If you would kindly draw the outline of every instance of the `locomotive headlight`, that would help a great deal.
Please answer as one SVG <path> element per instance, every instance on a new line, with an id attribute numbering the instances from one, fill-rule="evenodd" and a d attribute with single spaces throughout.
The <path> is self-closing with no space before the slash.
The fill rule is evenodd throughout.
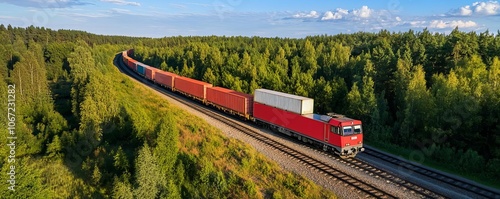
<path id="1" fill-rule="evenodd" d="M 350 144 L 348 143 L 344 146 L 350 146 Z"/>
<path id="2" fill-rule="evenodd" d="M 362 144 L 362 141 L 357 142 L 360 144 Z"/>

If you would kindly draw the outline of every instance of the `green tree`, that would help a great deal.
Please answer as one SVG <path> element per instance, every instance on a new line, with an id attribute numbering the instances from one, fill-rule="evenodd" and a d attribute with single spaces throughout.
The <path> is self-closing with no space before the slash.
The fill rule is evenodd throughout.
<path id="1" fill-rule="evenodd" d="M 129 169 L 129 163 L 128 158 L 126 154 L 123 150 L 121 146 L 119 146 L 116 153 L 113 158 L 114 162 L 113 164 L 118 171 L 127 172 Z"/>
<path id="2" fill-rule="evenodd" d="M 151 152 L 149 147 L 146 142 L 143 147 L 139 151 L 139 153 L 135 161 L 135 171 L 136 187 L 133 192 L 136 199 L 137 198 L 152 199 L 157 197 L 160 189 L 161 178 L 158 174 L 160 171 L 157 161 L 155 157 Z"/>
<path id="3" fill-rule="evenodd" d="M 217 81 L 218 79 L 213 72 L 211 68 L 207 68 L 207 70 L 206 70 L 204 75 L 203 76 L 202 81 L 208 82 L 213 84 L 214 86 L 217 85 Z"/>
<path id="4" fill-rule="evenodd" d="M 126 182 L 128 181 L 122 181 L 118 179 L 120 178 L 115 178 L 114 181 L 113 185 L 113 189 L 112 198 L 115 199 L 133 199 L 134 197 L 130 183 Z"/>
<path id="5" fill-rule="evenodd" d="M 156 130 L 158 136 L 156 141 L 156 145 L 154 151 L 158 164 L 162 174 L 170 176 L 171 175 L 177 159 L 177 153 L 179 149 L 178 143 L 179 137 L 179 133 L 173 113 L 169 111 L 165 116 L 161 117 Z"/>
<path id="6" fill-rule="evenodd" d="M 333 99 L 333 90 L 330 83 L 326 81 L 323 77 L 319 77 L 321 78 L 317 80 L 316 79 L 314 84 L 316 85 L 312 94 L 314 97 L 316 101 L 315 102 L 315 109 L 314 107 L 315 112 L 320 113 L 324 113 L 333 112 L 332 108 L 333 108 L 331 103 Z"/>
<path id="7" fill-rule="evenodd" d="M 71 93 L 72 102 L 71 100 L 72 107 L 72 111 L 75 117 L 80 119 L 80 105 L 83 101 L 84 95 L 84 89 L 85 85 L 89 82 L 89 78 L 95 69 L 94 63 L 95 63 L 90 51 L 90 48 L 84 41 L 78 40 L 74 52 L 70 53 L 69 57 L 67 59 L 70 66 L 70 76 L 72 84 Z"/>
<path id="8" fill-rule="evenodd" d="M 415 72 L 413 73 L 408 85 L 408 89 L 406 93 L 405 99 L 406 105 L 404 113 L 404 118 L 401 126 L 400 133 L 402 142 L 408 145 L 414 144 L 413 142 L 417 140 L 432 137 L 429 133 L 429 128 L 432 127 L 433 122 L 429 119 L 433 117 L 435 109 L 433 97 L 429 91 L 426 86 L 425 75 L 422 66 L 417 66 Z"/>
<path id="9" fill-rule="evenodd" d="M 49 155 L 49 157 L 53 157 L 58 155 L 61 151 L 62 153 L 63 146 L 60 140 L 58 135 L 55 135 L 53 138 L 52 142 L 47 146 L 47 152 Z"/>
<path id="10" fill-rule="evenodd" d="M 347 111 L 348 114 L 359 118 L 359 117 L 363 115 L 363 103 L 361 97 L 361 92 L 360 92 L 356 81 L 347 95 L 347 100 L 349 101 Z"/>
<path id="11" fill-rule="evenodd" d="M 311 75 L 312 75 L 316 74 L 317 70 L 317 66 L 316 51 L 312 43 L 307 39 L 306 38 L 304 45 L 301 50 L 300 52 L 302 59 L 301 65 L 302 69 L 300 69 L 304 72 L 306 72 Z"/>

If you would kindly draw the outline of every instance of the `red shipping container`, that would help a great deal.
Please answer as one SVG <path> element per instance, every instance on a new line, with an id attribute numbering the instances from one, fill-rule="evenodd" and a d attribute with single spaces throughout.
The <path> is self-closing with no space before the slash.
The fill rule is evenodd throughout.
<path id="1" fill-rule="evenodd" d="M 129 57 L 133 55 L 134 53 L 134 49 L 129 49 L 127 52 L 127 54 Z"/>
<path id="2" fill-rule="evenodd" d="M 246 117 L 252 114 L 253 108 L 253 96 L 248 94 L 243 93 L 228 89 L 220 87 L 210 87 L 206 89 L 206 97 L 207 101 L 231 110 L 241 115 Z"/>
<path id="3" fill-rule="evenodd" d="M 146 78 L 150 80 L 154 80 L 155 78 L 155 73 L 160 70 L 156 68 L 149 66 L 151 67 L 147 67 L 146 70 Z"/>
<path id="4" fill-rule="evenodd" d="M 331 132 L 331 126 L 338 127 L 357 125 L 361 125 L 361 121 L 348 118 L 332 118 L 326 121 L 325 122 L 323 116 L 315 114 L 300 115 L 295 113 L 283 110 L 262 104 L 254 102 L 254 108 L 253 115 L 256 119 L 279 126 L 283 127 L 287 129 L 320 142 L 327 143 L 328 145 L 336 147 L 338 150 L 342 150 L 348 146 L 347 148 L 362 147 L 363 134 L 356 134 L 348 136 L 343 136 Z"/>
<path id="5" fill-rule="evenodd" d="M 133 60 L 135 59 L 130 58 L 128 61 L 128 64 L 129 68 L 133 70 L 134 71 L 138 70 L 137 69 L 136 66 L 137 68 L 137 61 Z"/>
<path id="6" fill-rule="evenodd" d="M 123 55 L 122 56 L 122 60 L 124 64 L 128 67 L 129 67 L 128 64 L 128 57 L 125 55 L 127 54 Z"/>
<path id="7" fill-rule="evenodd" d="M 130 67 L 130 63 L 129 65 L 130 59 L 130 57 L 124 57 L 124 63 L 129 69 Z"/>
<path id="8" fill-rule="evenodd" d="M 212 84 L 184 77 L 179 76 L 174 79 L 174 89 L 180 91 L 197 98 L 203 100 L 207 99 L 206 98 L 206 88 L 208 87 L 212 87 Z"/>
<path id="9" fill-rule="evenodd" d="M 171 89 L 174 87 L 174 81 L 175 77 L 179 77 L 176 74 L 160 70 L 155 73 L 155 82 L 163 86 L 165 86 Z"/>

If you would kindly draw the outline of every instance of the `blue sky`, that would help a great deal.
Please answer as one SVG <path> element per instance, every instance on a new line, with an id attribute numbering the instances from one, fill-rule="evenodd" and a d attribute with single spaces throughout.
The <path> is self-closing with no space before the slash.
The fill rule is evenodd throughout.
<path id="1" fill-rule="evenodd" d="M 312 1 L 298 0 L 294 1 L 276 0 L 272 1 L 256 0 L 189 0 L 183 1 L 161 0 L 0 0 L 0 23 L 21 27 L 33 26 L 41 26 L 53 29 L 69 29 L 82 30 L 98 34 L 154 37 L 200 35 L 209 35 L 279 37 L 299 38 L 311 35 L 349 33 L 361 31 L 376 32 L 382 29 L 393 31 L 407 31 L 411 29 L 419 31 L 426 27 L 433 32 L 449 33 L 452 29 L 458 26 L 460 30 L 482 32 L 486 30 L 496 34 L 500 27 L 500 3 L 496 1 L 466 1 L 392 0 Z"/>

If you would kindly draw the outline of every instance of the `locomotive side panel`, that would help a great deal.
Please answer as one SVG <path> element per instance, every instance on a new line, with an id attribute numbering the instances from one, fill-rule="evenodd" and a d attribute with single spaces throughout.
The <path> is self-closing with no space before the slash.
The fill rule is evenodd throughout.
<path id="1" fill-rule="evenodd" d="M 288 129 L 297 133 L 301 135 L 306 136 L 320 142 L 325 142 L 325 135 L 328 124 L 321 121 L 316 120 L 291 112 L 283 110 L 263 104 L 254 101 L 254 118 L 268 123 Z"/>

